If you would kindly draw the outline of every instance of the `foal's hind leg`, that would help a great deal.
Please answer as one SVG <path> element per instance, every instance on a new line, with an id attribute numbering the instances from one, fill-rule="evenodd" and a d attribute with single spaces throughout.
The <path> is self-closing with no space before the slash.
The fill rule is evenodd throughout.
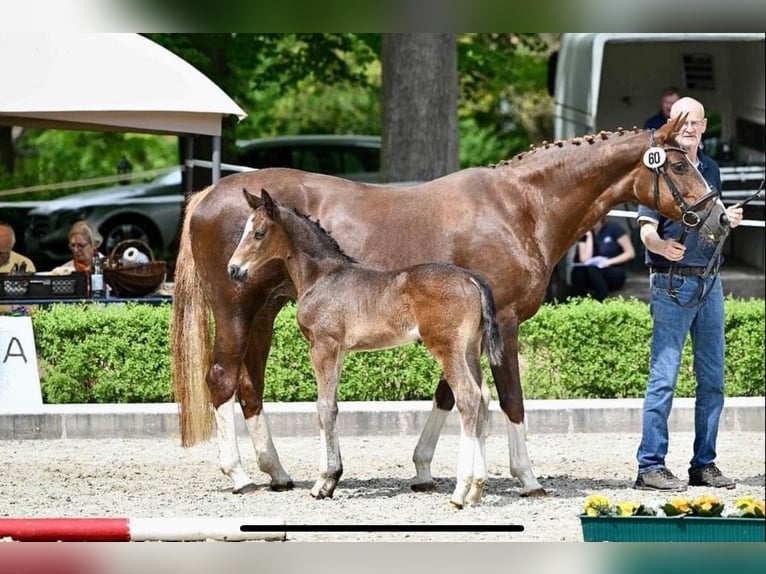
<path id="1" fill-rule="evenodd" d="M 455 403 L 453 394 L 443 375 L 435 392 L 433 405 L 414 451 L 412 459 L 416 470 L 415 482 L 411 486 L 412 490 L 418 492 L 426 492 L 435 491 L 436 487 L 431 474 L 431 465 L 438 440 L 444 424 Z"/>

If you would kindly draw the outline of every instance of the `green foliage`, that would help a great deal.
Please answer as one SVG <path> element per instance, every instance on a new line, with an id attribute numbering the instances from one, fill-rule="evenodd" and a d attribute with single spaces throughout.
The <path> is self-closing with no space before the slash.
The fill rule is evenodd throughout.
<path id="1" fill-rule="evenodd" d="M 167 402 L 172 401 L 169 338 L 170 305 L 154 306 L 135 304 L 120 305 L 54 305 L 36 312 L 33 319 L 39 366 L 42 374 L 41 383 L 44 401 L 54 403 Z"/>
<path id="2" fill-rule="evenodd" d="M 166 167 L 178 163 L 178 150 L 176 137 L 128 133 L 108 133 L 26 128 L 15 144 L 16 161 L 13 175 L 5 174 L 0 167 L 0 189 L 11 189 L 42 184 L 52 184 L 105 176 L 117 176 L 117 164 L 124 155 L 131 163 L 135 173 L 147 170 Z M 86 187 L 64 188 L 3 197 L 2 201 L 51 199 L 86 189 Z"/>
<path id="3" fill-rule="evenodd" d="M 652 324 L 647 304 L 635 299 L 626 301 L 618 297 L 600 303 L 592 299 L 574 299 L 564 305 L 544 305 L 533 318 L 522 324 L 520 331 L 520 346 L 525 368 L 522 374 L 523 391 L 528 398 L 643 398 L 648 372 Z M 725 302 L 726 324 L 726 396 L 762 396 L 764 392 L 764 302 L 760 300 L 738 300 L 729 297 Z M 688 338 L 683 353 L 676 392 L 677 397 L 693 397 L 695 390 L 691 344 Z"/>
<path id="4" fill-rule="evenodd" d="M 46 307 L 34 313 L 33 320 L 44 400 L 51 403 L 128 402 L 171 402 L 169 329 L 171 317 L 170 305 L 61 305 Z M 522 381 L 526 399 L 611 398 L 642 397 L 648 376 L 651 321 L 647 304 L 634 299 L 611 298 L 602 303 L 589 299 L 574 299 L 565 304 L 543 305 L 536 315 L 521 325 Z M 339 391 L 339 400 L 428 400 L 433 396 L 441 369 L 422 344 L 411 344 L 396 349 L 365 353 L 351 353 L 346 356 Z M 740 300 L 726 299 L 726 396 L 764 396 L 764 300 Z M 287 305 L 276 319 L 273 344 L 266 371 L 265 401 L 315 401 L 316 386 L 305 340 L 296 325 L 294 304 Z M 682 397 L 694 396 L 690 346 L 687 342 L 676 395 Z M 484 375 L 491 384 L 488 367 L 483 359 Z"/>

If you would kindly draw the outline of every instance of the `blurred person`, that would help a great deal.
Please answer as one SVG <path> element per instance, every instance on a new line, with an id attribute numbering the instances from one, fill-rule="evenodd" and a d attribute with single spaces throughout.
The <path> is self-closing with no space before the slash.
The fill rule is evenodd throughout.
<path id="1" fill-rule="evenodd" d="M 30 259 L 14 250 L 16 239 L 14 228 L 9 224 L 4 222 L 0 222 L 0 274 L 34 273 L 36 271 L 34 263 Z M 5 314 L 13 311 L 13 307 L 5 305 L 0 305 L 0 314 Z M 37 308 L 33 306 L 29 306 L 26 311 L 32 311 Z"/>
<path id="2" fill-rule="evenodd" d="M 15 232 L 13 228 L 10 224 L 4 222 L 0 222 L 0 273 L 35 272 L 35 268 L 34 264 L 29 258 L 14 251 L 16 240 Z"/>
<path id="3" fill-rule="evenodd" d="M 67 273 L 73 271 L 82 271 L 89 273 L 91 268 L 91 264 L 94 256 L 104 259 L 104 255 L 97 250 L 102 245 L 102 238 L 99 232 L 95 229 L 91 223 L 86 220 L 80 220 L 72 225 L 68 234 L 69 247 L 73 255 L 73 259 L 53 269 L 52 273 L 56 274 L 61 273 Z"/>
<path id="4" fill-rule="evenodd" d="M 635 251 L 627 230 L 621 225 L 603 218 L 583 236 L 577 244 L 576 261 L 572 271 L 572 289 L 575 296 L 590 296 L 601 302 L 608 296 L 610 291 L 618 290 L 624 286 L 627 276 L 626 263 L 635 258 Z"/>
<path id="5" fill-rule="evenodd" d="M 666 123 L 670 115 L 671 107 L 680 97 L 680 93 L 676 87 L 671 86 L 666 88 L 661 92 L 660 101 L 660 108 L 658 112 L 646 120 L 644 124 L 644 129 L 655 129 L 659 128 Z"/>
<path id="6" fill-rule="evenodd" d="M 725 354 L 724 299 L 720 275 L 716 272 L 705 276 L 706 267 L 717 254 L 716 246 L 701 239 L 695 229 L 690 229 L 683 244 L 676 239 L 682 237 L 683 225 L 665 218 L 650 208 L 639 206 L 638 213 L 641 241 L 646 246 L 645 261 L 650 269 L 650 312 L 653 320 L 649 377 L 643 405 L 642 436 L 637 452 L 638 475 L 633 488 L 645 490 L 686 491 L 687 483 L 674 475 L 664 464 L 669 442 L 668 423 L 682 357 L 682 352 L 687 335 L 691 336 L 695 380 L 695 437 L 688 472 L 688 485 L 696 486 L 735 488 L 735 482 L 724 475 L 715 463 L 719 422 L 724 404 L 724 358 Z M 701 151 L 700 146 L 707 124 L 703 103 L 685 96 L 673 103 L 670 119 L 687 114 L 686 121 L 676 138 L 709 185 L 720 194 L 721 182 L 719 166 Z M 737 204 L 726 209 L 731 229 L 738 226 L 744 217 L 742 207 Z"/>

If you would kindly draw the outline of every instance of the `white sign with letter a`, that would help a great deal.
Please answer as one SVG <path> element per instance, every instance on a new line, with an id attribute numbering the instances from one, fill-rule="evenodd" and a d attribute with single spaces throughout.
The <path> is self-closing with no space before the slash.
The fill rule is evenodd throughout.
<path id="1" fill-rule="evenodd" d="M 0 316 L 0 413 L 36 412 L 42 409 L 42 396 L 39 378 L 37 357 L 31 317 L 20 317 Z"/>

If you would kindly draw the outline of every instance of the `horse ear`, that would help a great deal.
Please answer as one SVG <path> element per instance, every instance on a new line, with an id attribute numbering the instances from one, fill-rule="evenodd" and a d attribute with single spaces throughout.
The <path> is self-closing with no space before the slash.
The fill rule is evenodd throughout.
<path id="1" fill-rule="evenodd" d="M 672 123 L 672 127 L 670 130 L 670 137 L 674 139 L 676 135 L 678 135 L 685 124 L 687 116 L 688 116 L 688 112 L 685 112 L 676 117 L 674 121 L 668 123 Z"/>
<path id="2" fill-rule="evenodd" d="M 248 204 L 252 209 L 256 209 L 262 205 L 261 198 L 258 197 L 252 194 L 245 188 L 243 188 L 243 194 Z"/>
<path id="3" fill-rule="evenodd" d="M 269 194 L 266 189 L 261 189 L 261 199 L 268 215 L 272 219 L 274 219 L 276 215 L 276 206 L 274 201 Z"/>

